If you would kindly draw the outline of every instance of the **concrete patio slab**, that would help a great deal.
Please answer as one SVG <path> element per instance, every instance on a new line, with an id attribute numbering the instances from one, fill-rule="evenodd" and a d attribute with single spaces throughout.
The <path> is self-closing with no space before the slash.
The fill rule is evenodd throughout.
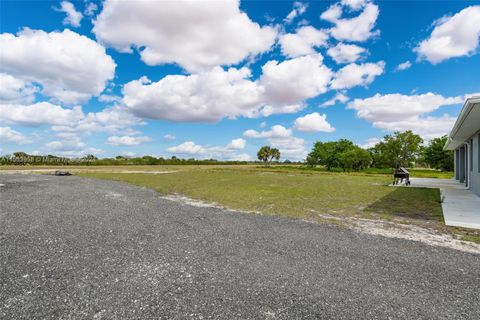
<path id="1" fill-rule="evenodd" d="M 442 202 L 442 207 L 445 223 L 446 225 L 470 228 L 480 229 L 480 198 L 469 190 L 465 188 L 465 185 L 455 180 L 451 179 L 414 178 L 411 178 L 411 187 L 435 188 L 439 188 L 441 192 Z"/>

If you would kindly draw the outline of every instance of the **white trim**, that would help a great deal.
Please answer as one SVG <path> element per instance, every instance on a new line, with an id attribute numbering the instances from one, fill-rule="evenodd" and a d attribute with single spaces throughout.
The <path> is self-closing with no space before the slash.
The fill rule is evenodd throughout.
<path id="1" fill-rule="evenodd" d="M 474 105 L 480 102 L 480 97 L 478 96 L 467 98 L 462 109 L 450 133 L 447 141 L 444 147 L 444 149 L 448 150 L 452 150 L 457 148 L 464 141 L 459 141 L 455 138 L 457 133 L 472 110 Z"/>

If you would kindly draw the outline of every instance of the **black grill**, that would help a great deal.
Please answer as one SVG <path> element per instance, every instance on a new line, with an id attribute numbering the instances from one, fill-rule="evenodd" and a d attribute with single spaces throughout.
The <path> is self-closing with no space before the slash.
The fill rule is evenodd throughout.
<path id="1" fill-rule="evenodd" d="M 410 185 L 409 175 L 409 171 L 405 168 L 403 167 L 399 167 L 401 168 L 396 169 L 394 173 L 394 178 L 393 185 L 397 185 L 402 184 L 405 179 L 405 185 Z"/>

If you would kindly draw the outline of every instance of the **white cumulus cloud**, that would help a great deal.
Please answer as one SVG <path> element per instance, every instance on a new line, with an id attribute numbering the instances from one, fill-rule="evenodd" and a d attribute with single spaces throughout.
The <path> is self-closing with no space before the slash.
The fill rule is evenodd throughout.
<path id="1" fill-rule="evenodd" d="M 11 123 L 27 126 L 52 125 L 69 125 L 83 119 L 84 117 L 81 107 L 78 106 L 71 109 L 61 108 L 63 107 L 47 102 L 40 102 L 29 105 L 9 104 L 0 104 L 0 122 Z"/>
<path id="2" fill-rule="evenodd" d="M 344 103 L 348 101 L 349 99 L 349 97 L 345 95 L 345 94 L 341 92 L 337 92 L 335 96 L 332 99 L 328 100 L 322 104 L 321 103 L 321 107 L 327 107 L 335 105 L 337 102 Z"/>
<path id="3" fill-rule="evenodd" d="M 62 126 L 58 125 L 51 127 L 57 131 L 87 133 L 95 132 L 124 133 L 128 133 L 129 127 L 140 125 L 145 125 L 144 121 L 130 113 L 124 107 L 116 106 L 109 107 L 97 112 L 90 112 L 77 121 L 73 121 L 70 123 Z"/>
<path id="4" fill-rule="evenodd" d="M 167 152 L 184 156 L 193 156 L 197 158 L 203 159 L 207 159 L 211 158 L 225 160 L 235 160 L 246 161 L 250 160 L 250 155 L 243 153 L 237 153 L 241 150 L 245 148 L 246 142 L 243 138 L 239 138 L 237 139 L 233 139 L 230 143 L 225 146 L 217 146 L 199 145 L 192 141 L 187 141 L 179 145 L 167 148 Z"/>
<path id="5" fill-rule="evenodd" d="M 339 43 L 334 47 L 327 49 L 327 53 L 337 64 L 347 63 L 351 63 L 355 62 L 361 58 L 361 57 L 367 53 L 367 50 L 363 48 L 356 45 L 350 44 Z"/>
<path id="6" fill-rule="evenodd" d="M 238 139 L 233 139 L 229 145 L 228 146 L 229 148 L 236 149 L 240 150 L 245 148 L 246 144 L 246 140 L 245 140 L 241 138 L 236 138 Z"/>
<path id="7" fill-rule="evenodd" d="M 409 69 L 412 65 L 410 61 L 409 62 L 408 60 L 404 62 L 399 64 L 395 69 L 395 71 L 401 71 Z"/>
<path id="8" fill-rule="evenodd" d="M 264 86 L 267 99 L 271 104 L 278 105 L 296 105 L 303 102 L 303 100 L 315 97 L 327 91 L 328 84 L 332 76 L 332 71 L 323 64 L 323 58 L 320 54 L 305 56 L 279 62 L 274 60 L 267 62 L 262 68 L 262 74 L 260 78 L 260 83 Z"/>
<path id="9" fill-rule="evenodd" d="M 87 1 L 86 3 L 84 12 L 86 16 L 92 17 L 95 13 L 97 11 L 98 7 L 96 3 Z"/>
<path id="10" fill-rule="evenodd" d="M 270 130 L 265 130 L 260 132 L 252 129 L 246 130 L 243 135 L 248 138 L 286 138 L 292 136 L 292 130 L 284 127 L 280 125 L 273 125 Z"/>
<path id="11" fill-rule="evenodd" d="M 399 119 L 398 121 L 391 121 L 387 122 L 379 121 L 373 124 L 374 126 L 391 131 L 401 131 L 410 130 L 422 136 L 425 140 L 429 140 L 448 134 L 451 130 L 457 118 L 446 114 L 439 116 L 423 116 L 408 120 Z"/>
<path id="12" fill-rule="evenodd" d="M 96 148 L 92 147 L 88 147 L 79 137 L 73 134 L 60 134 L 56 135 L 61 139 L 60 140 L 56 140 L 46 143 L 44 150 L 46 153 L 60 156 L 69 157 L 81 157 L 90 154 L 97 155 L 103 153 L 103 150 Z"/>
<path id="13" fill-rule="evenodd" d="M 359 117 L 373 122 L 382 121 L 396 121 L 399 119 L 412 119 L 424 113 L 428 113 L 436 110 L 442 106 L 463 103 L 463 97 L 447 97 L 429 92 L 425 94 L 415 95 L 389 94 L 384 95 L 378 94 L 365 99 L 356 99 L 348 104 L 348 108 L 356 110 Z"/>
<path id="14" fill-rule="evenodd" d="M 433 64 L 437 64 L 450 58 L 470 55 L 475 53 L 479 45 L 480 37 L 480 5 L 468 7 L 450 17 L 444 17 L 434 22 L 434 28 L 429 38 L 421 42 L 415 49 L 420 59 L 425 59 Z"/>
<path id="15" fill-rule="evenodd" d="M 442 95 L 431 93 L 416 95 L 388 94 L 384 95 L 378 94 L 365 99 L 356 99 L 348 104 L 348 108 L 356 111 L 358 117 L 366 120 L 372 123 L 375 127 L 393 131 L 397 131 L 412 130 L 427 139 L 447 133 L 451 128 L 456 118 L 448 115 L 437 117 L 428 115 L 432 112 L 443 106 L 458 104 L 462 104 L 465 98 L 461 96 L 455 97 L 443 97 Z"/>
<path id="16" fill-rule="evenodd" d="M 31 142 L 26 136 L 19 132 L 14 130 L 9 127 L 0 127 L 0 141 L 3 143 L 24 144 L 30 143 Z"/>
<path id="17" fill-rule="evenodd" d="M 341 0 L 341 2 L 344 6 L 348 6 L 349 7 L 353 10 L 358 10 L 364 7 L 368 0 Z"/>
<path id="18" fill-rule="evenodd" d="M 234 118 L 240 116 L 254 116 L 262 100 L 263 89 L 254 82 L 248 79 L 251 71 L 247 68 L 237 69 L 231 68 L 226 71 L 219 67 L 215 67 L 211 71 L 190 75 L 168 75 L 159 81 L 153 83 L 144 78 L 127 83 L 123 88 L 123 102 L 132 112 L 139 116 L 154 119 L 162 119 L 183 122 L 215 122 L 225 117 Z"/>
<path id="19" fill-rule="evenodd" d="M 288 24 L 292 23 L 293 20 L 297 17 L 305 13 L 308 7 L 308 4 L 297 1 L 296 0 L 293 4 L 293 8 L 292 9 L 284 20 L 285 23 Z"/>
<path id="20" fill-rule="evenodd" d="M 59 156 L 72 157 L 80 157 L 89 154 L 97 155 L 104 152 L 100 149 L 92 147 L 88 147 L 80 138 L 74 135 L 68 135 L 70 136 L 60 137 L 63 139 L 49 142 L 45 144 L 45 151 L 49 154 L 54 154 Z"/>
<path id="21" fill-rule="evenodd" d="M 280 36 L 279 42 L 282 50 L 282 54 L 288 57 L 296 57 L 315 53 L 315 47 L 326 46 L 328 38 L 328 34 L 323 30 L 319 30 L 311 26 L 304 26 L 297 29 L 295 33 L 288 33 Z"/>
<path id="22" fill-rule="evenodd" d="M 167 134 L 162 137 L 166 140 L 175 140 L 176 138 L 177 137 L 171 134 Z"/>
<path id="23" fill-rule="evenodd" d="M 157 65 L 169 63 L 176 63 L 189 71 L 209 70 L 213 66 L 235 64 L 266 51 L 274 44 L 277 32 L 273 27 L 260 25 L 249 18 L 246 13 L 240 10 L 238 0 L 215 1 L 211 2 L 193 1 L 130 1 L 106 0 L 103 4 L 103 9 L 94 22 L 93 32 L 99 41 L 113 47 L 122 52 L 131 52 L 133 47 L 139 51 L 142 60 L 149 65 Z"/>
<path id="24" fill-rule="evenodd" d="M 200 145 L 195 144 L 193 141 L 187 141 L 177 146 L 171 147 L 166 150 L 169 152 L 174 154 L 193 155 L 197 155 L 206 153 L 206 149 Z"/>
<path id="25" fill-rule="evenodd" d="M 85 114 L 80 106 L 76 106 L 72 108 L 67 108 L 48 102 L 39 102 L 31 104 L 12 104 L 6 103 L 0 104 L 0 123 L 12 124 L 26 126 L 38 126 L 47 125 L 62 138 L 80 135 L 87 135 L 94 132 L 106 132 L 116 134 L 130 135 L 139 133 L 131 129 L 132 126 L 145 125 L 144 121 L 134 116 L 123 107 L 117 106 L 109 107 L 97 112 L 90 112 Z"/>
<path id="26" fill-rule="evenodd" d="M 99 95 L 104 89 L 107 81 L 113 79 L 116 64 L 101 45 L 90 39 L 67 29 L 62 32 L 53 32 L 47 33 L 41 30 L 24 29 L 16 35 L 6 33 L 0 34 L 0 61 L 0 71 L 27 82 L 40 84 L 42 88 L 42 94 L 46 95 L 68 104 L 73 104 L 87 101 L 90 97 Z"/>
<path id="27" fill-rule="evenodd" d="M 357 64 L 353 63 L 347 65 L 335 73 L 334 78 L 331 83 L 331 87 L 334 89 L 346 89 L 351 88 L 355 86 L 366 86 L 371 83 L 372 83 L 375 78 L 380 75 L 384 72 L 385 65 L 384 61 L 380 61 L 376 63 L 369 63 Z"/>
<path id="28" fill-rule="evenodd" d="M 55 10 L 66 13 L 66 16 L 63 21 L 64 26 L 65 25 L 70 25 L 74 27 L 79 27 L 82 19 L 83 17 L 82 13 L 76 10 L 74 5 L 71 2 L 67 1 L 63 1 L 60 3 L 60 7 L 55 9 Z"/>
<path id="29" fill-rule="evenodd" d="M 37 90 L 37 88 L 29 83 L 5 73 L 0 73 L 0 103 L 16 103 L 20 104 L 25 103 L 31 103 L 35 98 L 35 93 Z"/>
<path id="30" fill-rule="evenodd" d="M 142 143 L 151 141 L 152 139 L 151 137 L 145 136 L 110 136 L 109 138 L 108 136 L 106 143 L 111 145 L 118 146 L 129 146 L 138 145 Z"/>
<path id="31" fill-rule="evenodd" d="M 331 126 L 328 122 L 326 118 L 326 114 L 321 115 L 317 112 L 313 112 L 315 113 L 308 114 L 302 117 L 297 118 L 294 123 L 294 126 L 296 130 L 304 132 L 331 132 L 335 131 L 335 128 Z"/>
<path id="32" fill-rule="evenodd" d="M 66 152 L 79 151 L 83 150 L 86 146 L 85 143 L 81 141 L 78 137 L 69 137 L 69 139 L 63 140 L 56 140 L 45 144 L 46 148 L 50 151 L 61 152 Z"/>
<path id="33" fill-rule="evenodd" d="M 151 82 L 145 77 L 129 82 L 123 86 L 123 102 L 136 116 L 153 119 L 162 119 L 180 122 L 215 122 L 225 118 L 249 117 L 266 116 L 279 113 L 294 113 L 304 108 L 304 100 L 315 97 L 326 91 L 333 72 L 323 64 L 321 55 L 311 55 L 291 59 L 280 62 L 272 60 L 267 62 L 262 68 L 262 73 L 257 81 L 250 80 L 251 72 L 246 66 L 240 69 L 232 68 L 225 70 L 219 66 L 208 71 L 190 75 L 169 75 L 156 82 Z"/>
<path id="34" fill-rule="evenodd" d="M 247 138 L 262 139 L 266 139 L 269 145 L 273 147 L 278 148 L 281 153 L 281 157 L 284 159 L 299 160 L 306 158 L 305 142 L 302 138 L 294 137 L 291 129 L 288 129 L 280 125 L 273 125 L 270 130 L 264 130 L 260 132 L 252 129 L 246 130 L 243 135 Z"/>
<path id="35" fill-rule="evenodd" d="M 382 140 L 376 137 L 371 137 L 373 138 L 368 138 L 364 144 L 359 144 L 360 147 L 364 149 L 368 149 L 373 147 L 377 144 L 382 141 Z"/>
<path id="36" fill-rule="evenodd" d="M 357 16 L 350 18 L 342 18 L 343 12 L 342 6 L 339 4 L 335 4 L 329 7 L 326 11 L 321 14 L 321 19 L 328 21 L 335 25 L 330 30 L 330 34 L 336 39 L 342 41 L 357 41 L 361 42 L 366 40 L 379 34 L 379 30 L 372 30 L 375 28 L 375 24 L 379 14 L 378 6 L 368 1 L 363 7 L 363 9 Z"/>

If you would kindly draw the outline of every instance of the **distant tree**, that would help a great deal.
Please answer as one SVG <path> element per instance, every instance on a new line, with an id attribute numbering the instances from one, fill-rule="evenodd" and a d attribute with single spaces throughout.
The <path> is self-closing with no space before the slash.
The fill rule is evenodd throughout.
<path id="1" fill-rule="evenodd" d="M 257 156 L 258 160 L 262 161 L 266 164 L 267 163 L 271 152 L 271 148 L 268 146 L 262 146 L 257 153 Z"/>
<path id="2" fill-rule="evenodd" d="M 10 159 L 16 164 L 20 165 L 27 164 L 29 160 L 29 156 L 27 153 L 23 152 L 14 152 L 13 155 L 13 159 Z"/>
<path id="3" fill-rule="evenodd" d="M 354 144 L 350 140 L 344 139 L 337 140 L 339 141 L 321 142 L 319 141 L 315 143 L 313 148 L 307 157 L 307 163 L 311 166 L 318 164 L 323 165 L 330 171 L 334 167 L 341 166 L 340 159 L 341 154 L 350 150 L 354 148 Z"/>
<path id="4" fill-rule="evenodd" d="M 421 144 L 423 143 L 423 139 L 418 135 L 409 130 L 404 132 L 396 132 L 392 135 L 388 135 L 384 136 L 383 140 L 373 147 L 374 161 L 379 166 L 380 164 L 394 168 L 411 166 L 418 156 L 421 150 Z"/>
<path id="5" fill-rule="evenodd" d="M 438 169 L 445 171 L 452 171 L 454 164 L 454 156 L 453 151 L 443 149 L 447 141 L 448 137 L 449 136 L 445 135 L 443 137 L 437 138 L 432 139 L 426 147 L 422 149 L 423 161 L 428 165 L 433 168 Z"/>
<path id="6" fill-rule="evenodd" d="M 316 157 L 311 154 L 313 151 L 308 155 L 307 154 L 306 161 L 307 165 L 310 167 L 315 167 L 318 163 L 318 161 Z"/>
<path id="7" fill-rule="evenodd" d="M 369 148 L 368 151 L 370 153 L 372 160 L 371 166 L 377 168 L 386 168 L 391 167 L 386 155 L 384 154 L 382 146 L 384 146 L 380 143 L 376 143 L 378 144 L 373 147 Z"/>
<path id="8" fill-rule="evenodd" d="M 274 158 L 277 162 L 280 159 L 281 155 L 280 151 L 278 150 L 280 149 L 275 148 L 271 148 L 270 151 L 270 163 Z"/>
<path id="9" fill-rule="evenodd" d="M 314 144 L 313 150 L 309 154 L 307 158 L 307 162 L 312 166 L 317 164 L 326 166 L 327 170 L 331 170 L 331 168 L 335 165 L 334 148 L 334 142 L 321 142 L 319 141 Z"/>
<path id="10" fill-rule="evenodd" d="M 158 163 L 157 157 L 156 159 L 155 157 L 148 155 L 144 156 L 143 155 L 141 162 L 146 165 L 154 165 Z"/>
<path id="11" fill-rule="evenodd" d="M 89 154 L 85 156 L 81 159 L 86 160 L 93 161 L 98 160 L 98 158 L 92 154 Z"/>
<path id="12" fill-rule="evenodd" d="M 14 157 L 19 158 L 25 158 L 30 156 L 27 153 L 23 152 L 15 152 L 13 153 Z"/>
<path id="13" fill-rule="evenodd" d="M 350 150 L 354 148 L 355 146 L 352 141 L 351 141 L 347 139 L 341 139 L 336 142 L 335 149 L 337 153 L 342 153 Z"/>
<path id="14" fill-rule="evenodd" d="M 361 170 L 370 166 L 372 162 L 372 156 L 368 151 L 361 148 L 357 146 L 354 146 L 348 150 L 344 152 L 339 154 L 338 159 L 339 164 L 343 169 L 344 171 L 349 170 L 357 170 L 355 171 Z"/>
<path id="15" fill-rule="evenodd" d="M 274 159 L 278 161 L 279 160 L 281 155 L 279 150 L 276 148 L 272 148 L 268 146 L 262 146 L 257 153 L 257 158 L 265 163 L 265 165 L 269 165 L 272 160 Z"/>

